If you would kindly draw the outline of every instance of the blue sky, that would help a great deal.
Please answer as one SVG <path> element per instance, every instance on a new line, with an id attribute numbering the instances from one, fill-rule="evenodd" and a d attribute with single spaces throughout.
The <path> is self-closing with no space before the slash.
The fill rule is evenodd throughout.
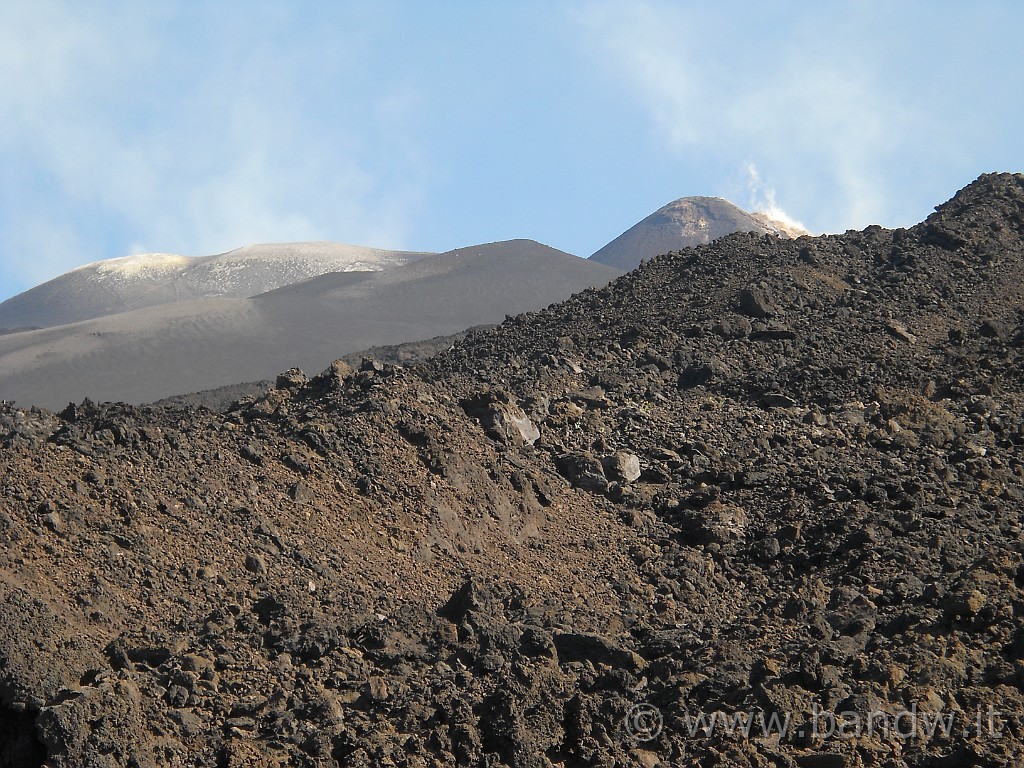
<path id="1" fill-rule="evenodd" d="M 680 195 L 721 195 L 748 209 L 774 207 L 816 232 L 913 224 L 983 171 L 1024 171 L 1024 64 L 1018 37 L 1024 26 L 1024 4 L 1017 2 L 560 2 L 263 2 L 2 0 L 0 9 L 0 300 L 86 262 L 141 252 L 212 254 L 250 243 L 322 239 L 383 247 L 435 250 L 524 236 L 585 257 L 649 213 Z"/>

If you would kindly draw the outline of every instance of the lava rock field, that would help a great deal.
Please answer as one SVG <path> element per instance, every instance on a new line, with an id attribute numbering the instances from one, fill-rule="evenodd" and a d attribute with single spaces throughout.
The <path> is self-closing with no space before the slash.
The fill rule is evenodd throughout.
<path id="1" fill-rule="evenodd" d="M 369 358 L 354 366 L 340 361 L 318 375 L 284 372 L 271 390 L 221 409 L 80 403 L 60 413 L 0 406 L 0 766 L 508 766 L 522 768 L 701 765 L 785 767 L 1024 765 L 1024 175 L 989 174 L 968 186 L 921 224 L 902 231 L 876 227 L 818 238 L 739 234 L 653 259 L 608 286 L 465 336 L 431 360 L 404 367 Z"/>

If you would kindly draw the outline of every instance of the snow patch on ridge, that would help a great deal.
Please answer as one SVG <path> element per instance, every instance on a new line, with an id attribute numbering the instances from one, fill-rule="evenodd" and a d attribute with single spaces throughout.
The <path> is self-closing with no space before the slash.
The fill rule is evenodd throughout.
<path id="1" fill-rule="evenodd" d="M 222 254 L 206 258 L 182 275 L 183 279 L 194 290 L 207 296 L 252 296 L 290 284 L 332 272 L 367 271 L 380 271 L 404 264 L 426 254 L 386 251 L 368 247 L 326 242 L 303 242 L 299 243 L 250 245 Z"/>
<path id="2" fill-rule="evenodd" d="M 97 275 L 131 278 L 155 273 L 176 272 L 182 271 L 194 263 L 196 258 L 166 253 L 147 253 L 114 258 L 93 262 L 74 269 L 72 272 L 91 270 Z"/>
<path id="3" fill-rule="evenodd" d="M 190 297 L 241 297 L 252 296 L 290 284 L 332 272 L 379 271 L 396 267 L 430 254 L 415 252 L 401 252 L 330 242 L 313 242 L 247 245 L 218 255 L 190 257 L 167 253 L 145 253 L 92 262 L 71 271 L 83 275 L 91 282 L 107 286 L 120 292 L 142 289 L 149 291 L 151 286 L 176 284 L 175 296 L 182 290 Z"/>

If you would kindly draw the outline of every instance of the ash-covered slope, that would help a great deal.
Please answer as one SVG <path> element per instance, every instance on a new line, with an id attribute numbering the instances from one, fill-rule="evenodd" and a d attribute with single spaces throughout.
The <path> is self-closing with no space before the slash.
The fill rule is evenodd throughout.
<path id="1" fill-rule="evenodd" d="M 793 240 L 742 234 L 654 260 L 609 285 L 476 334 L 421 367 L 403 369 L 367 361 L 357 372 L 339 364 L 309 382 L 289 371 L 267 395 L 224 414 L 85 404 L 58 415 L 4 409 L 0 457 L 0 700 L 6 709 L 0 753 L 55 765 L 274 765 L 705 766 L 1010 765 L 1024 748 L 1024 558 L 1022 299 L 1024 295 L 1024 175 L 984 175 L 918 227 Z M 725 726 L 751 716 L 747 734 Z"/>
<path id="2" fill-rule="evenodd" d="M 367 348 L 457 333 L 471 326 L 500 322 L 506 315 L 544 307 L 586 287 L 603 285 L 620 273 L 612 268 L 589 262 L 532 241 L 519 240 L 475 246 L 424 258 L 385 270 L 329 273 L 248 299 L 211 298 L 169 303 L 82 322 L 0 337 L 0 397 L 28 405 L 58 408 L 85 398 L 136 403 L 248 381 L 270 379 L 293 365 L 317 371 L 342 355 Z"/>
<path id="3" fill-rule="evenodd" d="M 250 245 L 215 256 L 189 257 L 171 254 L 144 254 L 110 259 L 87 264 L 0 303 L 0 328 L 47 328 L 152 306 L 204 298 L 245 298 L 330 272 L 381 270 L 401 265 L 432 254 L 386 250 L 329 242 L 294 243 Z"/>
<path id="4" fill-rule="evenodd" d="M 769 233 L 784 237 L 793 237 L 809 234 L 792 226 L 772 219 L 764 214 L 749 214 L 723 198 L 694 196 L 681 198 L 664 206 L 623 233 L 592 255 L 589 259 L 629 271 L 639 265 L 642 260 L 673 251 L 708 243 L 718 238 L 737 232 Z"/>

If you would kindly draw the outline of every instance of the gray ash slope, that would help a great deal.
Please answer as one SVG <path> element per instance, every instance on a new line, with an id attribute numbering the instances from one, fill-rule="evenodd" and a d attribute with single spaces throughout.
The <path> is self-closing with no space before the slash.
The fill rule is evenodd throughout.
<path id="1" fill-rule="evenodd" d="M 248 298 L 211 298 L 173 302 L 52 328 L 0 336 L 0 398 L 57 409 L 82 398 L 140 403 L 191 392 L 268 379 L 292 365 L 317 370 L 346 354 L 372 347 L 458 333 L 471 326 L 499 322 L 512 313 L 541 308 L 589 286 L 603 285 L 620 273 L 615 269 L 578 258 L 533 241 L 517 240 L 466 247 L 377 271 L 331 272 Z"/>
<path id="2" fill-rule="evenodd" d="M 358 371 L 339 363 L 311 380 L 289 371 L 268 394 L 222 413 L 86 404 L 62 413 L 2 411 L 0 595 L 0 695 L 7 716 L 35 730 L 0 730 L 0 754 L 64 765 L 904 766 L 1015 765 L 1024 750 L 1024 527 L 1022 300 L 1024 293 L 1024 175 L 984 175 L 917 227 L 792 240 L 743 234 L 656 259 L 607 286 L 469 336 L 430 362 L 405 369 L 368 360 Z M 951 714 L 957 727 L 926 739 L 885 732 L 820 740 L 803 727 L 812 711 Z M 791 716 L 793 727 L 781 738 L 686 732 L 685 715 L 756 711 Z M 630 738 L 628 712 L 639 703 L 658 707 L 665 727 L 650 741 Z M 974 732 L 975 716 L 991 709 L 1002 736 Z"/>

